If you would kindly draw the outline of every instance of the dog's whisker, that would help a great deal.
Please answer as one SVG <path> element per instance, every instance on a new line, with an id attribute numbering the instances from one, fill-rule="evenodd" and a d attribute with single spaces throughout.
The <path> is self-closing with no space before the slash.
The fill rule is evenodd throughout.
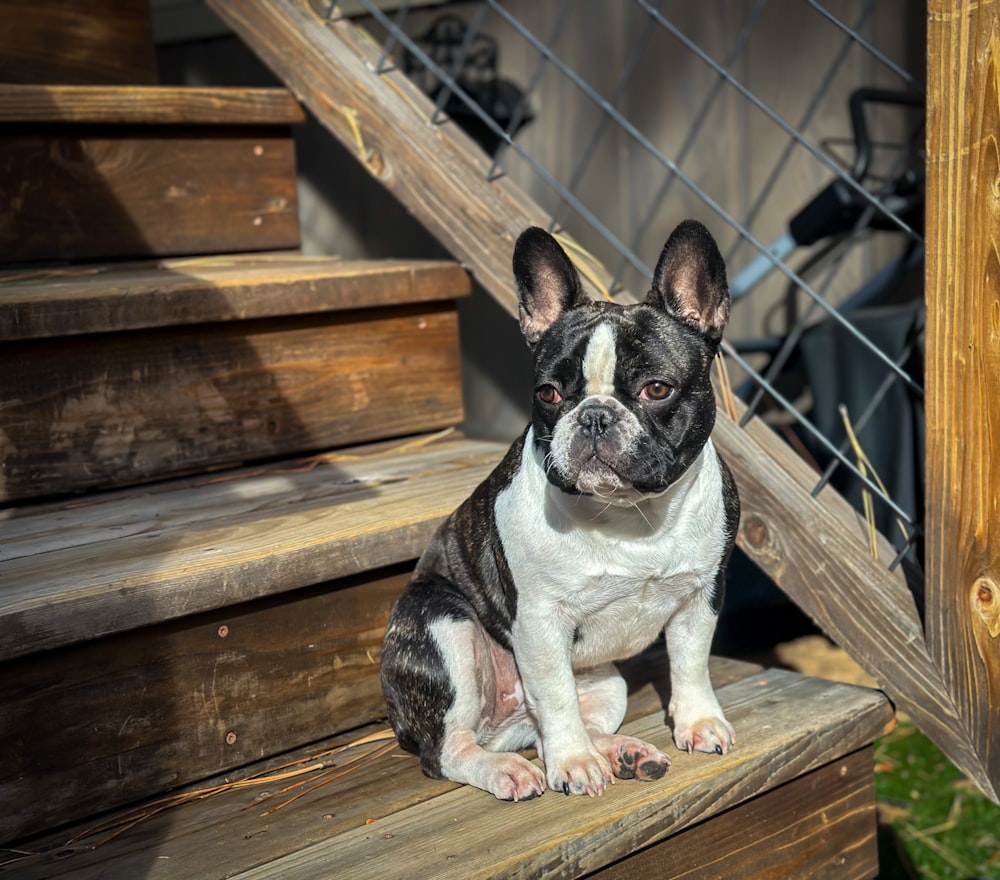
<path id="1" fill-rule="evenodd" d="M 632 500 L 631 505 L 645 522 L 649 528 L 651 533 L 655 532 L 655 529 L 652 523 L 646 515 L 639 503 Z"/>

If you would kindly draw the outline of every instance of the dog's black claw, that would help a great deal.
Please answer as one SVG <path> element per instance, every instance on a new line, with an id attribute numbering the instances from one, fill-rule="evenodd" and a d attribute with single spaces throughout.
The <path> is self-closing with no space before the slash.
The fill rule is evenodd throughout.
<path id="1" fill-rule="evenodd" d="M 570 794 L 570 788 L 568 782 L 564 782 L 562 788 L 564 795 L 569 796 Z"/>
<path id="2" fill-rule="evenodd" d="M 720 756 L 724 754 L 722 747 L 719 743 L 715 747 L 715 753 Z"/>

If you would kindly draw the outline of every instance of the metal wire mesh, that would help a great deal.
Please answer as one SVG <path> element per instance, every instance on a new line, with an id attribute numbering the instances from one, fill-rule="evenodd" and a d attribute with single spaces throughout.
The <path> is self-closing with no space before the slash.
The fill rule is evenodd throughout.
<path id="1" fill-rule="evenodd" d="M 918 22 L 923 7 L 900 0 L 891 11 L 871 0 L 750 0 L 708 5 L 646 0 L 619 4 L 557 0 L 534 4 L 488 0 L 450 5 L 440 20 L 404 2 L 392 15 L 366 0 L 372 33 L 384 46 L 379 70 L 403 66 L 436 101 L 435 124 L 463 121 L 493 157 L 489 175 L 512 174 L 550 211 L 553 223 L 581 242 L 610 272 L 609 296 L 645 289 L 670 221 L 697 215 L 711 227 L 727 255 L 735 316 L 723 348 L 747 415 L 767 419 L 816 468 L 815 494 L 833 483 L 899 548 L 891 566 L 921 557 L 923 429 L 922 409 L 923 83 L 906 65 L 907 39 L 900 39 L 900 21 Z M 563 101 L 579 106 L 571 137 L 552 138 L 553 117 L 564 113 Z M 803 61 L 792 49 L 806 28 L 819 52 Z M 664 81 L 664 58 L 675 59 L 684 82 Z M 736 172 L 713 174 L 713 163 L 728 166 L 734 154 L 744 162 Z M 608 210 L 608 175 L 624 183 Z M 772 70 L 797 63 L 776 89 Z M 724 13 L 727 27 L 714 29 L 703 18 Z M 506 67 L 497 52 L 500 45 L 514 62 Z"/>

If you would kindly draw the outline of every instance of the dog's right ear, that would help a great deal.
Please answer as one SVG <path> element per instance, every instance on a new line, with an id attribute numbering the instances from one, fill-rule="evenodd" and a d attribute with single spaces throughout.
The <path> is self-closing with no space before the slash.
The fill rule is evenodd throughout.
<path id="1" fill-rule="evenodd" d="M 579 275 L 568 256 L 552 235 L 539 227 L 529 227 L 523 231 L 516 242 L 513 258 L 513 270 L 518 293 L 521 332 L 532 349 L 542 336 L 563 313 L 588 300 L 581 286 Z"/>

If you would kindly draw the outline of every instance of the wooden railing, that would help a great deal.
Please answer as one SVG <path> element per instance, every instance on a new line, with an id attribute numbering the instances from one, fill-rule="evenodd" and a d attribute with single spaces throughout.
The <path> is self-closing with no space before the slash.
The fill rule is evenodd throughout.
<path id="1" fill-rule="evenodd" d="M 929 70 L 928 300 L 932 315 L 928 348 L 928 598 L 926 632 L 902 575 L 873 560 L 854 511 L 830 489 L 813 498 L 814 474 L 757 420 L 742 429 L 721 410 L 715 440 L 737 475 L 744 506 L 739 544 L 774 580 L 875 678 L 898 705 L 994 800 L 1000 800 L 1000 750 L 990 742 L 999 735 L 1000 691 L 1000 385 L 1000 264 L 996 251 L 1000 221 L 995 206 L 1000 170 L 996 49 L 1000 26 L 997 1 L 944 0 L 930 3 Z M 488 158 L 454 125 L 432 125 L 433 105 L 399 70 L 378 70 L 382 49 L 346 18 L 322 15 L 327 4 L 313 0 L 208 0 L 213 7 L 367 169 L 409 209 L 506 309 L 516 314 L 509 261 L 516 235 L 528 224 L 546 225 L 551 218 L 506 177 L 490 179 Z M 589 265 L 590 279 L 606 284 L 608 276 L 601 266 Z"/>

